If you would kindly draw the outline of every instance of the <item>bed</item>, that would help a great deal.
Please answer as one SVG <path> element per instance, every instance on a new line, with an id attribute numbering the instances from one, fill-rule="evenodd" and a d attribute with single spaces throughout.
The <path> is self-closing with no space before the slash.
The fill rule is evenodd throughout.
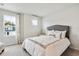
<path id="1" fill-rule="evenodd" d="M 49 30 L 62 31 L 66 31 L 66 33 L 65 38 L 62 38 L 60 39 L 53 36 L 45 35 L 35 37 L 27 38 L 26 38 L 22 44 L 23 49 L 24 49 L 32 56 L 59 56 L 68 48 L 70 44 L 69 37 L 69 26 L 61 25 L 52 25 L 54 26 L 50 26 L 46 29 Z"/>

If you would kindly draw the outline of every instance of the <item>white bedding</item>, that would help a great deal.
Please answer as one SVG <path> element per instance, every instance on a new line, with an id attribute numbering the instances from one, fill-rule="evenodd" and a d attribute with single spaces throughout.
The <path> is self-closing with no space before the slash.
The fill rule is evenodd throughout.
<path id="1" fill-rule="evenodd" d="M 37 36 L 39 37 L 34 37 L 25 39 L 22 45 L 23 48 L 27 50 L 27 53 L 28 51 L 30 55 L 35 56 L 47 56 L 45 55 L 50 56 L 58 56 L 62 54 L 70 44 L 69 40 L 67 38 L 61 39 L 54 38 L 53 36 Z"/>

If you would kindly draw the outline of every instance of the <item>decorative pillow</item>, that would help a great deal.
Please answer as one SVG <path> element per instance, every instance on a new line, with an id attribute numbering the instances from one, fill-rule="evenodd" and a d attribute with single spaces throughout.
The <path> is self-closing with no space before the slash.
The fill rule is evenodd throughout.
<path id="1" fill-rule="evenodd" d="M 61 37 L 61 31 L 55 31 L 54 34 L 55 34 L 55 38 L 56 38 L 60 39 Z"/>
<path id="2" fill-rule="evenodd" d="M 61 31 L 61 36 L 62 40 L 64 37 L 65 39 L 66 31 Z"/>
<path id="3" fill-rule="evenodd" d="M 50 36 L 54 36 L 56 38 L 61 39 L 65 38 L 66 32 L 67 31 L 59 31 L 55 30 L 57 31 L 52 30 L 48 30 L 46 34 L 46 35 Z"/>
<path id="4" fill-rule="evenodd" d="M 54 36 L 54 30 L 48 30 L 47 33 L 48 36 Z"/>

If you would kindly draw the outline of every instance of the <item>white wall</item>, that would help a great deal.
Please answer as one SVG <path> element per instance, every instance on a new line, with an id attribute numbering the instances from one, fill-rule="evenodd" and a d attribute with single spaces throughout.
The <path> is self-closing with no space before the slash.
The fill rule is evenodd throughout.
<path id="1" fill-rule="evenodd" d="M 41 17 L 37 17 L 38 23 L 38 25 L 37 26 L 33 26 L 32 24 L 32 20 L 34 16 L 26 14 L 21 14 L 20 17 L 20 21 L 21 31 L 20 29 L 21 33 L 21 42 L 26 38 L 38 35 L 41 33 L 42 22 Z"/>
<path id="2" fill-rule="evenodd" d="M 75 49 L 78 49 L 79 51 L 79 7 L 71 7 L 73 8 L 69 8 L 64 10 L 64 9 L 61 11 L 54 13 L 52 13 L 44 18 L 43 19 L 43 25 L 42 29 L 43 27 L 43 32 L 45 32 L 47 27 L 53 25 L 58 24 L 65 25 L 69 25 L 71 27 L 70 31 L 70 35 L 71 47 Z"/>

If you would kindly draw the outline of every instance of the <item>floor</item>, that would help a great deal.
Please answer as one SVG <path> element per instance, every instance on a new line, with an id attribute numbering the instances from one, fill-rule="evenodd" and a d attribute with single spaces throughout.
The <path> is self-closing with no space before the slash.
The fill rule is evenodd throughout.
<path id="1" fill-rule="evenodd" d="M 79 51 L 74 49 L 69 48 L 61 55 L 64 56 L 79 56 Z"/>
<path id="2" fill-rule="evenodd" d="M 21 45 L 12 45 L 14 46 L 10 46 L 6 47 L 4 51 L 1 55 L 2 56 L 29 56 L 29 54 L 25 51 L 23 50 L 25 49 L 22 49 Z M 79 51 L 69 48 L 61 55 L 64 56 L 79 56 Z"/>
<path id="3" fill-rule="evenodd" d="M 29 54 L 25 52 L 27 51 L 24 51 L 24 48 L 23 50 L 21 45 L 12 45 L 14 46 L 9 46 L 5 48 L 4 52 L 0 55 L 3 56 L 29 56 Z"/>

